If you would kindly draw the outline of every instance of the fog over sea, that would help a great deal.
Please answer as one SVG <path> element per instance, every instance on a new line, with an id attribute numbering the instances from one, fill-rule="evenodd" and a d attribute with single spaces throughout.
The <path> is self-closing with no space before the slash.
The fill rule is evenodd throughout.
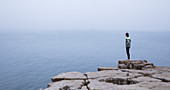
<path id="1" fill-rule="evenodd" d="M 59 31 L 27 32 L 16 32 L 10 33 L 6 32 L 0 33 L 0 90 L 38 90 L 41 88 L 46 88 L 48 83 L 51 83 L 50 78 L 60 73 L 67 72 L 76 71 L 84 73 L 85 72 L 90 72 L 97 71 L 97 67 L 117 67 L 118 60 L 122 60 L 126 59 L 125 46 L 125 32 L 103 31 L 89 30 L 91 31 Z M 130 50 L 131 52 L 131 59 L 136 60 L 147 60 L 157 66 L 170 66 L 170 32 L 129 32 L 132 42 L 132 46 Z"/>

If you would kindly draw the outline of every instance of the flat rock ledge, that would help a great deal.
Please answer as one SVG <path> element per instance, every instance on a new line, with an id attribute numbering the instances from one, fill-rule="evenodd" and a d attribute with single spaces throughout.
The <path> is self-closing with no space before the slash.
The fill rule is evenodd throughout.
<path id="1" fill-rule="evenodd" d="M 122 60 L 118 62 L 118 68 L 114 67 L 100 67 L 97 72 L 88 72 L 84 73 L 78 72 L 68 72 L 59 74 L 51 78 L 52 83 L 49 83 L 46 89 L 43 90 L 170 90 L 170 67 L 166 67 L 154 66 L 153 63 L 147 63 L 147 61 L 145 60 L 134 60 L 128 61 Z"/>

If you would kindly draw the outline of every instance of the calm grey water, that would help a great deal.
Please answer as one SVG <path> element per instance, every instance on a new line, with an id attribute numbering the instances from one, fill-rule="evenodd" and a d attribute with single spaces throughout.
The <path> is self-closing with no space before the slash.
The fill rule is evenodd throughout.
<path id="1" fill-rule="evenodd" d="M 124 45 L 125 39 L 124 32 L 99 31 L 54 31 L 48 32 L 42 32 L 26 33 L 22 32 L 14 33 L 0 33 L 0 90 L 38 90 L 41 88 L 46 88 L 47 84 L 51 82 L 49 78 L 63 72 L 77 71 L 82 72 L 97 71 L 97 67 L 108 66 L 112 66 L 116 67 L 118 60 L 122 59 L 126 59 L 125 49 Z M 170 53 L 169 55 L 170 47 L 170 32 L 130 32 L 130 34 L 132 41 L 131 55 L 132 59 L 145 59 L 153 63 L 158 66 L 170 66 Z"/>

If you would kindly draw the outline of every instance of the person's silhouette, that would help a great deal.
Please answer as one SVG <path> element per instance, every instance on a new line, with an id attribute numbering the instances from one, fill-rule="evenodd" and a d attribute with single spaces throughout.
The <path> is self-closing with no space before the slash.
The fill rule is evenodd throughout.
<path id="1" fill-rule="evenodd" d="M 131 40 L 129 36 L 129 33 L 127 33 L 125 34 L 126 38 L 126 42 L 125 43 L 127 56 L 128 57 L 127 61 L 130 61 L 130 55 L 129 51 L 131 46 Z"/>

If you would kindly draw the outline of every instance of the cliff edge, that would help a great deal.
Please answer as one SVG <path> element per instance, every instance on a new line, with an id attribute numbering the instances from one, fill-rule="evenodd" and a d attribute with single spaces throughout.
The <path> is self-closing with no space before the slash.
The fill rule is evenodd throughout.
<path id="1" fill-rule="evenodd" d="M 114 67 L 104 67 L 98 68 L 98 71 L 96 72 L 88 72 L 84 73 L 78 72 L 68 72 L 59 74 L 51 78 L 52 83 L 49 83 L 46 89 L 43 90 L 154 90 L 170 90 L 170 67 L 166 67 L 154 66 L 154 64 L 153 63 L 149 63 L 145 60 L 133 60 L 129 61 L 121 60 L 118 63 L 118 68 Z"/>

